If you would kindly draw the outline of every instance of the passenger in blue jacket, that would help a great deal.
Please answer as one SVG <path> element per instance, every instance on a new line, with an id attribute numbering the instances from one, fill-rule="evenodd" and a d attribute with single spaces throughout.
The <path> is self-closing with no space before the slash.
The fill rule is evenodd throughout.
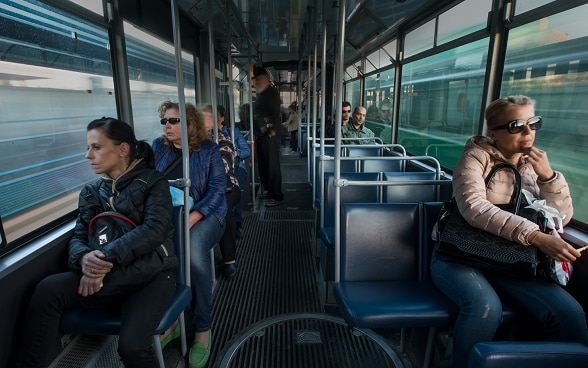
<path id="1" fill-rule="evenodd" d="M 175 290 L 175 263 L 165 262 L 165 256 L 173 255 L 171 214 L 172 206 L 168 183 L 160 172 L 154 170 L 154 154 L 148 143 L 137 141 L 131 127 L 122 121 L 111 118 L 102 118 L 91 122 L 87 128 L 87 141 L 88 149 L 86 155 L 95 173 L 103 175 L 100 179 L 82 189 L 79 198 L 79 214 L 69 245 L 69 267 L 72 271 L 48 276 L 37 285 L 26 314 L 23 349 L 17 363 L 18 367 L 45 367 L 49 365 L 48 347 L 58 341 L 61 318 L 64 311 L 70 308 L 121 308 L 121 323 L 118 352 L 126 367 L 155 368 L 159 366 L 151 343 L 152 337 Z M 137 226 L 116 239 L 103 239 L 99 250 L 91 247 L 89 223 L 94 216 L 106 210 L 119 212 L 132 220 Z M 124 277 L 118 277 L 122 269 L 152 270 L 147 275 L 143 272 L 131 282 L 127 281 L 132 273 L 125 273 Z"/>
<path id="2" fill-rule="evenodd" d="M 191 284 L 193 293 L 192 307 L 194 312 L 192 323 L 195 331 L 194 344 L 190 350 L 189 361 L 191 368 L 201 367 L 205 366 L 210 354 L 212 318 L 212 265 L 209 252 L 220 239 L 225 229 L 225 216 L 227 211 L 226 196 L 226 178 L 225 169 L 218 146 L 211 139 L 205 127 L 203 115 L 191 104 L 186 104 L 186 113 L 188 137 L 190 186 L 189 192 L 194 201 L 190 214 Z M 152 146 L 155 154 L 157 171 L 166 172 L 166 177 L 171 180 L 183 177 L 182 164 L 173 164 L 182 158 L 182 151 L 179 106 L 177 102 L 165 101 L 160 104 L 158 111 L 165 134 L 154 140 Z"/>

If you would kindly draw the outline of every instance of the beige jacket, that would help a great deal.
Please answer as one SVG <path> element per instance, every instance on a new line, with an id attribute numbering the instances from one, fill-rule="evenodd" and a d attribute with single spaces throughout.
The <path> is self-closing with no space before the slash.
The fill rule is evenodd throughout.
<path id="1" fill-rule="evenodd" d="M 482 136 L 474 136 L 466 143 L 464 151 L 453 172 L 453 193 L 460 211 L 466 221 L 472 225 L 507 239 L 515 241 L 525 245 L 529 245 L 528 236 L 538 229 L 538 224 L 499 208 L 493 204 L 507 204 L 510 200 L 515 181 L 514 174 L 509 170 L 499 170 L 486 190 L 485 179 L 495 165 L 508 162 L 495 146 L 490 138 Z M 523 188 L 532 193 L 536 198 L 545 199 L 548 205 L 565 214 L 564 225 L 568 223 L 573 215 L 572 201 L 568 185 L 563 175 L 559 171 L 554 178 L 545 182 L 540 182 L 531 164 L 521 163 L 517 166 L 522 176 Z"/>

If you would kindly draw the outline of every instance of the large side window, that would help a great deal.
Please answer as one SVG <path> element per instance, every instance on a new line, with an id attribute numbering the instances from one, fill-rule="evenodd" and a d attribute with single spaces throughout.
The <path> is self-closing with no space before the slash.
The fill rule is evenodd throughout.
<path id="1" fill-rule="evenodd" d="M 162 134 L 162 129 L 157 114 L 157 108 L 162 101 L 167 100 L 178 101 L 178 95 L 174 46 L 148 34 L 130 23 L 124 22 L 129 73 L 129 80 L 133 110 L 134 127 L 138 138 L 150 142 L 156 137 Z M 184 84 L 184 95 L 186 102 L 196 103 L 194 68 L 194 56 L 186 52 L 182 52 L 182 64 Z"/>
<path id="2" fill-rule="evenodd" d="M 0 135 L 0 213 L 9 243 L 27 234 L 76 209 L 79 190 L 85 184 L 97 178 L 84 156 L 86 151 L 86 126 L 93 119 L 104 116 L 116 116 L 116 111 L 107 30 L 83 20 L 64 13 L 39 1 L 4 1 L 0 9 L 0 46 L 3 51 L 0 66 L 2 81 L 0 85 L 0 104 L 2 112 Z"/>
<path id="3" fill-rule="evenodd" d="M 398 143 L 403 144 L 407 151 L 419 155 L 431 155 L 436 157 L 444 167 L 454 167 L 463 149 L 463 145 L 470 136 L 477 134 L 487 55 L 488 38 L 403 65 L 400 93 L 400 107 Z"/>
<path id="4" fill-rule="evenodd" d="M 575 9 L 550 16 L 510 30 L 500 95 L 524 94 L 536 100 L 536 114 L 542 116 L 544 122 L 541 130 L 537 132 L 535 145 L 547 151 L 553 168 L 562 172 L 569 183 L 574 203 L 574 219 L 588 223 L 588 193 L 586 186 L 588 175 L 585 166 L 588 159 L 588 107 L 586 103 L 588 96 L 588 29 L 585 25 L 585 19 L 588 15 L 588 4 Z"/>

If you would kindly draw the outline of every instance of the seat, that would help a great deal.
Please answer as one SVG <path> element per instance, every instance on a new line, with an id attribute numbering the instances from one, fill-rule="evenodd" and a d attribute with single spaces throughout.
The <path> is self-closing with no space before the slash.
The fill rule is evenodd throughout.
<path id="1" fill-rule="evenodd" d="M 436 288 L 432 281 L 419 279 L 420 257 L 420 203 L 343 203 L 341 212 L 340 273 L 340 280 L 334 283 L 334 295 L 342 315 L 349 326 L 359 328 L 402 328 L 401 351 L 404 352 L 404 329 L 409 328 L 426 327 L 429 331 L 423 366 L 428 367 L 432 356 L 433 338 L 436 327 L 447 326 L 452 322 L 457 309 L 449 299 Z"/>
<path id="2" fill-rule="evenodd" d="M 176 272 L 176 290 L 153 337 L 153 344 L 160 367 L 165 368 L 159 337 L 163 333 L 179 318 L 181 330 L 181 340 L 182 356 L 186 355 L 187 351 L 184 311 L 191 301 L 192 295 L 188 280 L 189 274 L 185 272 L 185 262 L 186 256 L 184 244 L 184 206 L 173 206 L 172 221 L 174 227 L 173 238 L 174 250 L 178 260 L 178 266 Z M 116 310 L 100 309 L 89 309 L 73 308 L 66 311 L 62 318 L 62 328 L 65 333 L 77 335 L 118 335 L 120 330 L 120 315 Z"/>
<path id="3" fill-rule="evenodd" d="M 439 184 L 422 185 L 406 184 L 395 185 L 385 186 L 382 191 L 382 201 L 386 203 L 405 202 L 413 202 L 436 201 L 438 200 Z M 426 172 L 386 172 L 382 173 L 384 181 L 392 182 L 437 180 L 436 173 L 432 171 Z"/>
<path id="4" fill-rule="evenodd" d="M 492 342 L 482 342 L 475 344 L 470 353 L 468 364 L 468 368 L 548 368 L 560 366 L 573 367 L 588 367 L 588 346 L 577 343 L 555 342 L 509 342 L 496 341 Z"/>

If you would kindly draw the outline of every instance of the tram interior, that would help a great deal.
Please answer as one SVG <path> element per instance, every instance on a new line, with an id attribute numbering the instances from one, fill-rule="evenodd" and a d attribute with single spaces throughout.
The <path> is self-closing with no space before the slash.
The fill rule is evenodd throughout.
<path id="1" fill-rule="evenodd" d="M 388 71 L 378 72 L 378 87 L 368 85 L 379 67 L 371 64 L 369 73 L 354 61 L 377 49 L 384 40 L 394 38 L 408 24 L 417 24 L 461 1 L 411 0 L 239 0 L 179 0 L 181 45 L 199 55 L 191 75 L 196 81 L 189 86 L 198 102 L 213 100 L 214 92 L 205 90 L 213 76 L 207 75 L 210 69 L 220 75 L 233 68 L 242 92 L 251 84 L 249 72 L 260 66 L 266 68 L 283 97 L 302 102 L 300 148 L 291 155 L 288 134 L 282 136 L 280 155 L 284 203 L 270 209 L 258 197 L 262 189 L 254 162 L 248 161 L 249 186 L 242 192 L 244 215 L 244 235 L 237 243 L 238 276 L 231 280 L 223 278 L 223 262 L 217 245 L 214 250 L 213 344 L 207 367 L 219 367 L 390 368 L 451 367 L 452 321 L 457 310 L 430 283 L 428 265 L 432 243 L 428 236 L 443 201 L 451 197 L 451 171 L 441 166 L 448 162 L 454 163 L 464 145 L 455 135 L 469 135 L 478 129 L 467 122 L 478 119 L 480 107 L 473 107 L 472 99 L 483 104 L 478 92 L 462 92 L 483 83 L 484 75 L 450 82 L 446 90 L 432 88 L 421 95 L 404 85 L 403 113 L 408 121 L 421 121 L 405 139 L 425 157 L 451 146 L 446 161 L 391 162 L 404 154 L 391 146 L 374 157 L 349 154 L 353 150 L 343 146 L 339 163 L 345 181 L 377 180 L 391 182 L 399 180 L 389 167 L 403 167 L 402 179 L 413 183 L 403 188 L 401 183 L 373 187 L 350 184 L 335 194 L 334 146 L 327 141 L 325 151 L 320 151 L 321 117 L 334 120 L 338 99 L 333 75 L 338 69 L 339 8 L 345 5 L 345 36 L 342 53 L 344 61 L 351 60 L 340 79 L 363 88 L 389 88 L 387 98 L 393 102 L 388 82 L 398 76 Z M 11 362 L 24 306 L 37 282 L 48 274 L 63 271 L 74 220 L 70 220 L 34 236 L 31 247 L 18 249 L 1 258 L 0 287 L 7 297 L 0 304 L 5 317 L 0 320 L 0 326 L 14 334 L 4 337 L 6 348 L 0 350 L 0 365 Z M 481 345 L 471 360 L 472 367 L 510 366 L 519 368 L 548 366 L 565 362 L 572 367 L 588 364 L 588 345 L 533 341 L 541 334 L 535 322 L 506 307 L 504 324 L 498 331 L 495 344 Z M 50 368 L 97 367 L 124 368 L 116 352 L 118 336 L 64 335 L 61 341 L 47 344 L 56 356 Z M 169 0 L 104 1 L 121 17 L 172 44 L 174 39 Z M 587 311 L 588 258 L 577 263 L 573 281 L 568 287 Z M 166 367 L 188 367 L 177 338 L 163 350 Z M 414 69 L 433 85 L 445 74 L 445 66 L 417 64 Z M 382 46 L 378 57 L 391 66 L 400 65 L 395 51 Z M 452 64 L 460 66 L 482 58 L 464 51 Z M 136 126 L 150 124 L 154 111 L 136 112 Z M 92 78 L 91 86 L 112 98 L 114 88 L 102 86 L 100 78 Z M 231 92 L 223 80 L 216 93 L 227 106 Z M 457 119 L 438 118 L 449 106 L 458 105 Z M 363 231 L 356 236 L 344 227 L 350 218 Z M 55 145 L 55 135 L 43 132 L 43 140 L 43 146 Z M 425 149 L 421 144 L 423 134 L 438 134 Z M 82 128 L 56 139 L 80 139 Z M 365 247 L 365 251 L 350 247 L 341 255 L 341 242 Z M 586 63 L 573 60 L 568 68 L 583 71 Z M 401 253 L 406 256 L 392 266 L 383 262 Z M 437 182 L 428 186 L 414 183 L 422 176 Z M 63 10 L 68 8 L 59 0 L 42 1 Z M 332 217 L 331 234 L 322 226 L 327 215 Z M 213 56 L 206 45 L 213 34 Z M 148 97 L 139 108 L 153 108 Z M 28 96 L 36 102 L 46 97 L 41 94 Z M 255 144 L 248 131 L 243 130 L 252 148 Z M 2 248 L 7 245 L 7 235 L 1 233 Z M 315 105 L 319 100 L 325 111 L 323 116 Z M 53 57 L 55 64 L 67 58 L 62 55 Z M 588 44 L 585 37 L 576 42 L 582 47 Z M 188 345 L 193 331 L 187 323 Z M 305 96 L 309 89 L 317 89 L 317 94 Z M 331 179 L 331 187 L 325 188 L 325 178 Z M 385 126 L 371 125 L 379 133 Z M 75 4 L 73 13 L 84 14 Z M 242 95 L 237 104 L 249 101 Z M 337 199 L 326 204 L 329 195 Z M 110 105 L 113 115 L 120 111 Z M 451 102 L 441 106 L 444 97 Z M 574 169 L 573 176 L 584 177 Z M 226 67 L 229 59 L 235 68 Z"/>

